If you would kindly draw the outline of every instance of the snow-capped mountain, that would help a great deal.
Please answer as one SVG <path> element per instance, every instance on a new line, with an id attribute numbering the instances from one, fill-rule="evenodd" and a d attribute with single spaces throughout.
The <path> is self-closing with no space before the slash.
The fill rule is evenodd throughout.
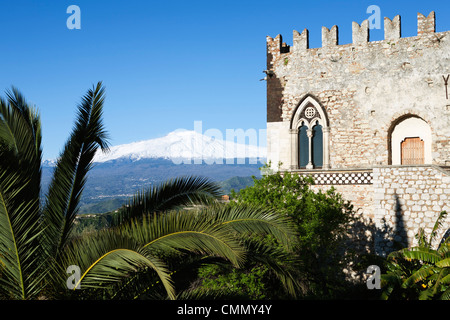
<path id="1" fill-rule="evenodd" d="M 109 152 L 104 153 L 99 150 L 94 158 L 94 162 L 105 162 L 125 158 L 134 161 L 153 158 L 162 158 L 185 163 L 191 160 L 195 161 L 202 160 L 207 162 L 213 159 L 222 159 L 225 163 L 226 159 L 234 159 L 239 158 L 264 159 L 266 156 L 266 148 L 252 145 L 242 144 L 210 137 L 194 131 L 184 130 L 176 130 L 163 137 L 120 145 L 114 146 L 110 148 Z"/>
<path id="2" fill-rule="evenodd" d="M 260 176 L 259 168 L 264 164 L 266 156 L 266 148 L 250 145 L 239 144 L 220 139 L 215 139 L 193 131 L 177 130 L 163 137 L 111 147 L 108 153 L 98 152 L 94 159 L 95 163 L 90 172 L 83 194 L 82 204 L 86 205 L 112 199 L 122 199 L 127 198 L 138 191 L 171 178 L 190 175 L 207 177 L 219 182 L 235 177 L 243 177 Z M 42 189 L 46 190 L 51 180 L 56 160 L 45 160 L 43 164 Z"/>

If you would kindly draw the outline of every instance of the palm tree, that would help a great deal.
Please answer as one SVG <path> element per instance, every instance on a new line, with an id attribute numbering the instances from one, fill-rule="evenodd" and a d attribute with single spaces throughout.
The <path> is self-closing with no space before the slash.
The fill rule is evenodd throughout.
<path id="1" fill-rule="evenodd" d="M 39 198 L 40 194 L 41 156 L 41 130 L 39 116 L 37 112 L 28 106 L 23 97 L 15 88 L 7 92 L 7 100 L 0 99 L 0 217 L 0 295 L 8 297 L 21 299 L 34 297 L 42 277 L 36 272 L 40 266 L 40 257 L 42 253 L 38 238 L 41 234 L 41 229 L 39 224 L 40 214 L 40 207 Z"/>
<path id="2" fill-rule="evenodd" d="M 391 253 L 388 257 L 388 273 L 382 275 L 383 287 L 382 299 L 406 299 L 413 300 L 417 299 L 424 300 L 435 299 L 450 300 L 450 243 L 449 238 L 443 239 L 437 249 L 433 249 L 432 244 L 437 235 L 437 232 L 446 216 L 446 212 L 442 211 L 438 217 L 429 238 L 425 234 L 424 230 L 420 229 L 416 237 L 418 240 L 418 245 L 411 248 L 405 248 Z"/>
<path id="3" fill-rule="evenodd" d="M 170 180 L 146 191 L 138 192 L 122 210 L 111 228 L 100 230 L 89 237 L 75 238 L 71 237 L 79 203 L 94 156 L 98 149 L 108 151 L 107 135 L 102 122 L 104 98 L 104 87 L 99 83 L 86 93 L 78 107 L 77 120 L 70 136 L 57 162 L 49 189 L 42 204 L 40 200 L 41 192 L 41 128 L 39 114 L 26 101 L 17 89 L 7 92 L 7 100 L 0 101 L 0 297 L 10 299 L 63 298 L 97 298 L 138 297 L 156 287 L 164 289 L 160 297 L 176 298 L 176 293 L 171 274 L 167 261 L 193 254 L 224 259 L 237 267 L 245 261 L 247 247 L 242 239 L 244 233 L 258 233 L 269 234 L 280 243 L 292 246 L 295 230 L 287 218 L 275 212 L 257 207 L 230 207 L 215 205 L 208 209 L 183 210 L 187 206 L 195 204 L 209 205 L 221 194 L 218 185 L 208 179 L 197 177 L 183 177 Z M 82 273 L 70 292 L 66 286 L 68 266 L 78 266 Z M 276 270 L 287 289 L 292 289 L 294 281 L 288 272 Z"/>
<path id="4" fill-rule="evenodd" d="M 77 121 L 56 165 L 52 181 L 45 199 L 45 204 L 41 205 L 41 170 L 42 152 L 41 143 L 42 139 L 40 117 L 38 112 L 28 104 L 22 94 L 15 88 L 7 92 L 7 100 L 0 99 L 0 248 L 1 276 L 0 295 L 7 298 L 18 299 L 33 299 L 42 294 L 44 279 L 54 273 L 46 271 L 53 267 L 53 262 L 58 262 L 62 252 L 68 241 L 71 228 L 78 210 L 78 205 L 94 155 L 98 147 L 106 151 L 108 147 L 107 139 L 102 122 L 104 91 L 103 86 L 99 83 L 83 97 L 78 109 Z"/>
<path id="5" fill-rule="evenodd" d="M 164 287 L 164 294 L 155 289 L 152 296 L 156 293 L 174 299 L 177 293 L 170 276 L 175 270 L 170 270 L 168 261 L 175 260 L 178 267 L 193 258 L 193 254 L 199 259 L 209 257 L 227 261 L 237 268 L 245 263 L 249 248 L 245 242 L 245 234 L 250 233 L 269 234 L 288 247 L 293 245 L 294 229 L 287 218 L 271 210 L 259 207 L 241 206 L 235 207 L 217 204 L 197 210 L 173 210 L 160 214 L 154 213 L 144 214 L 112 228 L 101 230 L 93 236 L 83 238 L 72 242 L 65 255 L 66 265 L 77 264 L 84 271 L 74 288 L 79 285 L 83 288 L 97 289 L 101 282 L 103 297 L 114 298 L 118 296 L 130 299 L 148 295 L 149 288 L 158 282 Z M 282 270 L 275 262 L 271 267 L 288 290 L 293 294 L 295 293 L 295 280 L 287 270 Z"/>

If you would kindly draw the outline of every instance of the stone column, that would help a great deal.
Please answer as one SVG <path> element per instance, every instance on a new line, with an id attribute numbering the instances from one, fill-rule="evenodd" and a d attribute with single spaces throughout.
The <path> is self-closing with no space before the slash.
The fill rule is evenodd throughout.
<path id="1" fill-rule="evenodd" d="M 328 169 L 330 168 L 330 164 L 329 145 L 329 140 L 330 128 L 328 127 L 324 127 L 322 128 L 323 134 L 323 169 Z"/>
<path id="2" fill-rule="evenodd" d="M 289 129 L 291 144 L 291 160 L 290 169 L 293 170 L 297 170 L 298 168 L 298 154 L 299 150 L 298 141 L 298 130 L 296 129 Z"/>
<path id="3" fill-rule="evenodd" d="M 311 129 L 307 129 L 307 134 L 309 146 L 309 161 L 306 167 L 306 169 L 313 169 L 312 158 L 312 145 L 313 129 L 309 128 Z"/>

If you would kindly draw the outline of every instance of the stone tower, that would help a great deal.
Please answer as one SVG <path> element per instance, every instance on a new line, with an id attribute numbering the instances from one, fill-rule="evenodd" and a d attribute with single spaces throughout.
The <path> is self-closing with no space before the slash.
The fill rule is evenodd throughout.
<path id="1" fill-rule="evenodd" d="M 340 45 L 338 27 L 322 28 L 322 47 L 309 49 L 309 30 L 293 31 L 293 46 L 283 43 L 281 35 L 267 38 L 267 157 L 275 170 L 292 171 L 311 176 L 315 179 L 315 188 L 324 190 L 332 186 L 355 205 L 359 213 L 372 220 L 380 229 L 385 220 L 389 227 L 403 229 L 388 239 L 374 239 L 375 250 L 384 255 L 395 239 L 412 245 L 417 228 L 431 229 L 441 209 L 450 212 L 450 87 L 450 31 L 436 33 L 435 13 L 431 12 L 427 17 L 418 12 L 417 37 L 401 37 L 401 17 L 384 18 L 384 41 L 370 41 L 369 20 L 352 24 L 352 43 Z M 447 230 L 450 226 L 448 220 L 444 226 Z"/>

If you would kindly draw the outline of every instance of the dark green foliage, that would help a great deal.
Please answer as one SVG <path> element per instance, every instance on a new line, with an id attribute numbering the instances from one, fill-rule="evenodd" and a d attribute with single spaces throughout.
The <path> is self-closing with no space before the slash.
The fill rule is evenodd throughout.
<path id="1" fill-rule="evenodd" d="M 247 234 L 243 240 L 247 248 L 247 259 L 245 264 L 238 268 L 234 267 L 229 264 L 215 262 L 212 264 L 205 261 L 197 270 L 198 279 L 192 285 L 191 291 L 215 296 L 225 299 L 292 299 L 298 297 L 298 292 L 302 290 L 302 284 L 298 282 L 299 269 L 300 265 L 293 251 L 287 250 L 285 246 L 279 244 L 277 240 L 271 236 L 253 235 Z"/>
<path id="2" fill-rule="evenodd" d="M 128 199 L 120 198 L 116 198 L 112 199 L 104 200 L 93 203 L 82 205 L 81 204 L 78 213 L 79 215 L 86 214 L 100 214 L 109 212 L 114 211 L 120 208 L 124 205 L 125 205 Z"/>
<path id="3" fill-rule="evenodd" d="M 41 128 L 39 114 L 25 100 L 16 88 L 7 93 L 8 101 L 0 100 L 0 248 L 0 297 L 15 299 L 33 299 L 44 293 L 50 286 L 49 284 L 59 280 L 59 258 L 68 241 L 88 170 L 93 156 L 99 146 L 104 149 L 107 147 L 106 136 L 102 125 L 103 89 L 100 82 L 96 87 L 88 91 L 78 108 L 79 114 L 71 136 L 68 141 L 57 164 L 52 182 L 45 199 L 46 206 L 41 208 Z"/>
<path id="4" fill-rule="evenodd" d="M 209 179 L 202 177 L 179 177 L 174 179 L 170 179 L 158 185 L 136 193 L 134 197 L 118 212 L 116 224 L 120 224 L 148 213 L 158 213 L 166 211 L 179 209 L 196 204 L 206 204 L 210 203 L 221 195 L 220 187 Z"/>
<path id="5" fill-rule="evenodd" d="M 104 96 L 104 89 L 99 82 L 97 86 L 87 92 L 78 108 L 78 116 L 72 132 L 57 163 L 53 174 L 53 178 L 50 184 L 43 210 L 44 222 L 47 226 L 44 232 L 48 241 L 47 247 L 50 248 L 50 255 L 56 257 L 64 247 L 70 234 L 71 228 L 74 220 L 77 214 L 82 192 L 86 182 L 87 174 L 91 167 L 93 158 L 98 148 L 104 150 L 108 150 L 107 136 L 103 126 L 102 119 Z"/>
<path id="6" fill-rule="evenodd" d="M 442 226 L 443 221 L 447 215 L 447 211 L 443 211 L 437 219 L 434 227 L 428 239 L 423 230 L 421 228 L 416 236 L 419 245 L 410 248 L 406 248 L 395 251 L 388 255 L 386 262 L 386 273 L 382 275 L 382 299 L 401 300 L 450 300 L 450 238 L 442 239 L 437 249 L 433 249 L 432 244 L 436 237 L 438 229 Z"/>
<path id="7" fill-rule="evenodd" d="M 268 272 L 268 268 L 261 265 L 252 267 L 247 270 L 242 270 L 234 268 L 227 264 L 215 264 L 201 268 L 198 275 L 202 279 L 201 286 L 202 290 L 210 290 L 214 292 L 221 292 L 225 291 L 229 296 L 232 295 L 235 297 L 245 297 L 249 299 L 258 300 L 267 299 L 267 288 L 265 283 L 263 280 Z"/>
<path id="8" fill-rule="evenodd" d="M 85 233 L 90 233 L 106 228 L 110 227 L 114 218 L 114 214 L 109 212 L 108 213 L 96 214 L 78 215 L 74 221 L 73 232 L 73 236 L 79 236 Z"/>
<path id="9" fill-rule="evenodd" d="M 245 188 L 253 185 L 254 183 L 254 176 L 247 176 L 245 177 L 235 176 L 219 183 L 222 189 L 224 194 L 229 195 L 233 192 L 237 192 Z"/>
<path id="10" fill-rule="evenodd" d="M 342 196 L 331 189 L 325 193 L 312 191 L 310 187 L 314 181 L 310 178 L 304 178 L 294 173 L 278 173 L 266 176 L 261 179 L 255 179 L 253 187 L 246 188 L 242 190 L 234 196 L 238 202 L 251 203 L 258 203 L 284 212 L 295 221 L 300 234 L 299 241 L 301 247 L 309 247 L 312 251 L 325 250 L 334 251 L 336 246 L 342 238 L 349 224 L 352 220 L 352 205 L 343 199 Z"/>
<path id="11" fill-rule="evenodd" d="M 80 284 L 87 289 L 81 296 L 75 292 L 76 298 L 123 298 L 127 299 L 176 297 L 174 292 L 185 289 L 171 280 L 179 280 L 172 274 L 182 274 L 184 270 L 191 269 L 196 265 L 195 261 L 206 261 L 209 257 L 229 262 L 235 269 L 244 265 L 249 257 L 248 251 L 252 251 L 251 245 L 242 240 L 242 235 L 246 233 L 271 235 L 276 241 L 290 247 L 294 231 L 288 219 L 270 210 L 254 206 L 238 206 L 234 207 L 218 204 L 196 210 L 182 211 L 168 211 L 163 213 L 143 214 L 139 217 L 132 218 L 125 223 L 98 231 L 71 242 L 65 257 L 66 264 L 77 263 L 84 271 Z M 267 255 L 274 249 L 267 245 L 260 250 L 265 250 Z M 286 277 L 286 270 L 277 271 Z M 289 280 L 280 279 L 289 285 Z M 104 288 L 99 292 L 100 287 Z M 264 257 L 259 258 L 264 261 Z"/>
<path id="12" fill-rule="evenodd" d="M 41 230 L 39 223 L 40 206 L 39 201 L 40 185 L 35 183 L 35 179 L 39 179 L 41 171 L 41 136 L 40 117 L 37 111 L 27 103 L 19 91 L 15 88 L 7 92 L 7 100 L 0 99 L 0 297 L 15 298 L 22 299 L 36 296 L 42 277 L 37 271 L 40 265 L 43 252 L 38 240 Z"/>
<path id="13" fill-rule="evenodd" d="M 298 241 L 295 251 L 286 267 L 295 266 L 295 276 L 299 281 L 297 289 L 303 297 L 335 298 L 339 293 L 346 289 L 346 284 L 342 270 L 348 263 L 345 241 L 350 225 L 353 221 L 353 206 L 332 189 L 324 193 L 311 191 L 312 179 L 286 172 L 278 172 L 259 179 L 254 179 L 254 185 L 241 190 L 237 193 L 232 193 L 232 197 L 235 201 L 233 205 L 245 203 L 250 204 L 257 204 L 274 209 L 292 219 L 297 229 Z M 269 279 L 270 272 L 264 273 L 264 277 L 259 284 L 265 288 L 265 298 L 276 298 L 284 295 L 283 290 L 279 290 Z M 267 270 L 267 264 L 253 263 L 243 270 L 234 272 L 248 273 L 254 268 L 261 268 Z M 227 278 L 227 274 L 222 274 L 223 279 L 215 273 L 214 278 L 220 281 Z M 213 288 L 211 279 L 204 279 L 206 284 Z M 239 280 L 234 284 L 238 286 Z"/>

